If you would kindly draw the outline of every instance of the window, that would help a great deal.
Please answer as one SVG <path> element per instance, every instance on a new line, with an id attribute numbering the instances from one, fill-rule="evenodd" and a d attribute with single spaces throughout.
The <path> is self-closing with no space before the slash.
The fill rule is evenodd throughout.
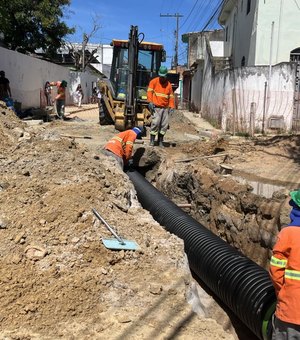
<path id="1" fill-rule="evenodd" d="M 292 50 L 290 54 L 290 61 L 292 62 L 296 62 L 300 63 L 300 48 L 295 48 L 297 49 Z"/>
<path id="2" fill-rule="evenodd" d="M 227 25 L 225 32 L 225 41 L 228 41 L 228 27 Z"/>
<path id="3" fill-rule="evenodd" d="M 249 13 L 251 10 L 251 0 L 248 0 L 247 3 L 247 9 L 246 14 L 250 14 Z"/>

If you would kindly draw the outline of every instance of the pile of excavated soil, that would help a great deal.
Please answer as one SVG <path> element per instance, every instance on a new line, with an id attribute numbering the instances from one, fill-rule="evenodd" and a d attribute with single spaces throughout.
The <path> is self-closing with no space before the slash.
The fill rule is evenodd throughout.
<path id="1" fill-rule="evenodd" d="M 15 145 L 18 138 L 21 137 L 22 129 L 23 127 L 24 129 L 24 124 L 18 119 L 12 110 L 8 110 L 5 103 L 2 101 L 0 101 L 0 113 L 1 117 L 0 132 L 0 150 L 1 154 L 8 148 Z"/>
<path id="2" fill-rule="evenodd" d="M 17 119 L 13 112 L 1 105 L 0 112 L 0 262 L 0 339 L 7 339 L 140 339 L 233 339 L 216 321 L 193 314 L 192 307 L 186 302 L 192 282 L 185 260 L 182 241 L 167 232 L 155 222 L 147 211 L 143 210 L 136 199 L 134 189 L 126 174 L 118 169 L 113 161 L 104 156 L 92 157 L 85 147 L 68 138 L 63 138 L 49 127 L 30 128 Z M 112 236 L 91 212 L 94 207 L 123 237 L 137 242 L 140 248 L 136 251 L 113 251 L 104 247 L 100 238 Z"/>

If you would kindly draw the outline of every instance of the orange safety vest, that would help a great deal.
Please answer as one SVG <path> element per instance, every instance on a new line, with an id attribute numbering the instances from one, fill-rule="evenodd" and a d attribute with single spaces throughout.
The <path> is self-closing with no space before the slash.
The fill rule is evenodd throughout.
<path id="1" fill-rule="evenodd" d="M 277 241 L 273 248 L 273 255 L 271 258 L 269 272 L 274 285 L 277 298 L 277 302 L 275 315 L 282 321 L 295 324 L 300 325 L 300 310 L 299 306 L 300 296 L 300 226 L 288 226 L 282 229 L 278 235 Z"/>
<path id="2" fill-rule="evenodd" d="M 171 84 L 168 80 L 163 85 L 160 81 L 160 77 L 156 77 L 150 81 L 147 91 L 147 98 L 148 102 L 152 102 L 155 106 L 162 108 L 175 108 L 174 97 L 174 96 Z"/>
<path id="3" fill-rule="evenodd" d="M 125 163 L 131 158 L 133 147 L 134 141 L 136 140 L 137 136 L 137 135 L 134 131 L 130 130 L 126 130 L 118 134 L 108 141 L 104 148 L 105 149 L 110 151 L 123 159 Z"/>

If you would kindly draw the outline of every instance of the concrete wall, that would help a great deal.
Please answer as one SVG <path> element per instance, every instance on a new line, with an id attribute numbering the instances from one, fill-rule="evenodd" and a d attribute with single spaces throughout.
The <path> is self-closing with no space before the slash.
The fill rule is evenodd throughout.
<path id="1" fill-rule="evenodd" d="M 211 47 L 212 55 L 215 57 L 223 57 L 224 55 L 224 42 L 222 41 L 211 41 Z"/>
<path id="2" fill-rule="evenodd" d="M 204 59 L 204 51 L 206 47 L 206 39 L 210 40 L 210 46 L 212 55 L 216 57 L 224 57 L 224 30 L 216 30 L 214 31 L 210 31 L 187 33 L 182 36 L 183 42 L 188 43 L 188 66 L 190 67 L 196 62 Z"/>
<path id="3" fill-rule="evenodd" d="M 295 49 L 300 47 L 300 27 L 299 23 L 300 15 L 300 0 L 265 0 L 260 2 L 259 0 L 258 17 L 256 65 L 264 65 L 269 64 L 270 58 L 270 50 L 271 52 L 271 63 L 274 64 L 282 62 L 288 62 L 290 59 L 290 52 Z M 274 22 L 274 25 L 272 41 L 272 52 L 271 50 L 272 22 Z"/>
<path id="4" fill-rule="evenodd" d="M 43 95 L 41 101 L 41 91 L 42 93 L 46 81 L 56 81 L 64 79 L 68 82 L 67 101 L 67 105 L 73 104 L 73 93 L 80 82 L 83 86 L 85 97 L 84 102 L 92 95 L 92 84 L 97 81 L 98 76 L 93 74 L 88 71 L 84 73 L 71 71 L 65 67 L 32 57 L 10 50 L 0 47 L 0 70 L 4 70 L 8 79 L 9 79 L 13 100 L 17 101 L 22 103 L 22 109 L 33 107 L 40 107 L 43 102 Z M 53 97 L 55 94 L 55 89 L 53 89 Z"/>
<path id="5" fill-rule="evenodd" d="M 188 65 L 189 67 L 195 63 L 198 59 L 203 59 L 203 51 L 202 53 L 203 48 L 204 47 L 202 47 L 205 41 L 203 36 L 194 34 L 196 35 L 190 35 L 188 39 Z"/>
<path id="6" fill-rule="evenodd" d="M 191 105 L 190 107 L 192 111 L 197 111 L 199 112 L 201 107 L 202 87 L 203 71 L 201 67 L 198 67 L 193 76 L 191 80 Z"/>
<path id="7" fill-rule="evenodd" d="M 275 66 L 272 70 L 272 76 L 270 84 L 270 90 L 267 86 L 265 95 L 265 85 L 268 81 L 269 73 L 269 67 L 245 67 L 232 70 L 228 70 L 220 72 L 214 75 L 211 67 L 211 63 L 209 60 L 206 64 L 202 88 L 202 97 L 201 110 L 202 116 L 225 130 L 233 132 L 250 132 L 251 110 L 251 105 L 255 107 L 254 117 L 254 131 L 261 132 L 264 125 L 266 131 L 268 130 L 270 119 L 278 119 L 282 118 L 282 129 L 287 130 L 291 130 L 292 126 L 293 106 L 293 99 L 295 84 L 295 76 L 296 68 L 294 64 L 284 63 Z"/>

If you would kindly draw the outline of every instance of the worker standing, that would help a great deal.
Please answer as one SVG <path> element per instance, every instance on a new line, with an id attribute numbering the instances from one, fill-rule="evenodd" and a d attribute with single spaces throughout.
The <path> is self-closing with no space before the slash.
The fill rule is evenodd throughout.
<path id="1" fill-rule="evenodd" d="M 11 93 L 10 84 L 9 80 L 5 77 L 5 73 L 4 71 L 0 71 L 0 100 L 4 100 L 12 97 Z"/>
<path id="2" fill-rule="evenodd" d="M 279 232 L 276 243 L 273 248 L 273 254 L 270 263 L 270 274 L 275 290 L 277 301 L 273 333 L 272 339 L 277 340 L 300 339 L 300 310 L 299 306 L 300 296 L 300 190 L 290 192 L 291 199 L 289 203 L 292 207 L 290 215 L 291 222 Z"/>
<path id="3" fill-rule="evenodd" d="M 104 152 L 107 156 L 111 156 L 116 159 L 121 168 L 123 169 L 124 165 L 131 165 L 132 161 L 133 144 L 137 138 L 141 138 L 143 131 L 143 127 L 135 127 L 132 129 L 121 132 L 115 136 L 110 140 L 107 143 L 104 147 Z"/>
<path id="4" fill-rule="evenodd" d="M 53 82 L 50 83 L 51 86 L 56 86 L 57 88 L 57 94 L 55 98 L 56 104 L 56 112 L 58 116 L 59 119 L 65 119 L 65 106 L 66 92 L 67 82 L 64 80 L 61 81 Z"/>
<path id="5" fill-rule="evenodd" d="M 163 147 L 163 140 L 169 125 L 169 111 L 174 109 L 174 96 L 171 84 L 167 79 L 167 75 L 168 71 L 167 67 L 161 66 L 158 73 L 159 77 L 152 79 L 149 84 L 147 91 L 147 99 L 149 103 L 148 106 L 152 114 L 152 120 L 150 130 L 150 145 L 154 147 L 155 141 L 155 137 L 158 136 L 158 145 Z"/>

